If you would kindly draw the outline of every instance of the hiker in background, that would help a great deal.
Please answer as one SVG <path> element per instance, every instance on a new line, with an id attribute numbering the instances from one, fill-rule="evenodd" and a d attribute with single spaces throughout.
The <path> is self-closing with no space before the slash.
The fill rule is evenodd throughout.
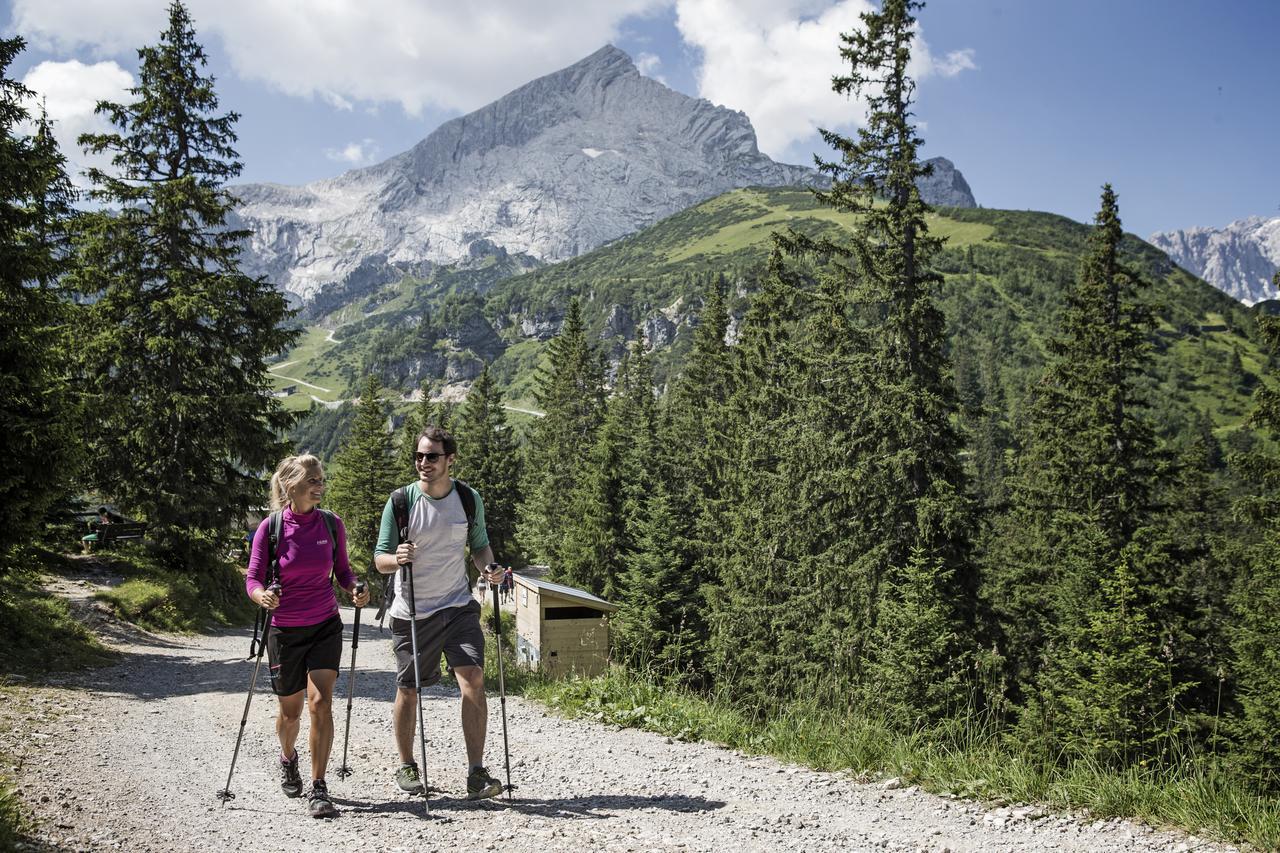
<path id="1" fill-rule="evenodd" d="M 418 480 L 405 487 L 405 539 L 401 541 L 394 493 L 384 508 L 375 556 L 375 569 L 384 574 L 395 573 L 391 608 L 392 642 L 397 664 L 397 689 L 393 712 L 393 727 L 401 764 L 395 779 L 401 790 L 412 793 L 425 792 L 419 766 L 414 758 L 415 694 L 420 701 L 421 688 L 439 682 L 441 651 L 461 690 L 463 732 L 468 764 L 467 799 L 488 798 L 501 793 L 504 787 L 482 766 L 488 716 L 483 673 L 485 641 L 480 622 L 481 606 L 472 596 L 464 557 L 469 544 L 472 562 L 489 584 L 500 584 L 504 573 L 492 560 L 480 494 L 449 476 L 458 447 L 453 436 L 439 427 L 426 427 L 418 437 L 414 458 Z M 414 601 L 409 603 L 410 585 L 404 566 L 411 566 Z M 419 677 L 415 682 L 415 647 Z M 465 488 L 470 515 L 461 493 Z"/>
<path id="2" fill-rule="evenodd" d="M 308 796 L 308 812 L 315 817 L 330 817 L 337 813 L 328 796 L 325 774 L 333 739 L 332 697 L 341 659 L 343 628 L 330 579 L 332 573 L 357 607 L 367 603 L 368 592 L 355 593 L 357 579 L 348 563 L 345 528 L 339 516 L 319 508 L 326 487 L 320 460 L 308 454 L 282 459 L 270 481 L 271 516 L 261 522 L 254 536 L 246 582 L 247 595 L 257 604 L 274 612 L 267 642 L 271 684 L 280 704 L 276 727 L 280 745 L 281 790 L 289 797 L 301 796 L 303 788 L 296 746 L 304 700 L 310 711 L 309 741 L 312 784 Z M 278 541 L 272 542 L 272 520 L 279 512 Z M 279 596 L 268 589 L 272 581 L 280 583 Z"/>
<path id="3" fill-rule="evenodd" d="M 505 567 L 501 586 L 502 598 L 504 602 L 509 603 L 513 599 L 514 579 L 512 567 Z"/>

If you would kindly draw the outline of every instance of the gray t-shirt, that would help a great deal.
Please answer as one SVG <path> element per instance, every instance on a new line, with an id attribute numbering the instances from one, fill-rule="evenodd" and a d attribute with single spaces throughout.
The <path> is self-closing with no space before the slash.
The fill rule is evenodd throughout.
<path id="1" fill-rule="evenodd" d="M 456 488 L 443 498 L 435 499 L 425 495 L 416 483 L 407 487 L 409 506 L 408 536 L 415 546 L 413 573 L 416 619 L 423 619 L 440 610 L 468 604 L 471 596 L 465 561 L 465 549 L 468 543 L 467 518 Z M 392 504 L 389 499 L 383 514 L 379 540 L 374 554 L 394 553 L 398 540 Z M 395 574 L 396 596 L 389 613 L 393 618 L 409 619 L 409 580 L 402 565 Z M 481 496 L 473 490 L 476 498 L 475 524 L 470 543 L 473 551 L 488 545 Z"/>

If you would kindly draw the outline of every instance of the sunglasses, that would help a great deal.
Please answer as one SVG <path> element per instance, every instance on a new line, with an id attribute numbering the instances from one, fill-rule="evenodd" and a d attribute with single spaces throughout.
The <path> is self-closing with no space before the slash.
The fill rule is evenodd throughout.
<path id="1" fill-rule="evenodd" d="M 414 457 L 416 463 L 424 461 L 424 460 L 429 463 L 434 463 L 448 454 L 440 452 L 416 452 L 415 450 Z"/>

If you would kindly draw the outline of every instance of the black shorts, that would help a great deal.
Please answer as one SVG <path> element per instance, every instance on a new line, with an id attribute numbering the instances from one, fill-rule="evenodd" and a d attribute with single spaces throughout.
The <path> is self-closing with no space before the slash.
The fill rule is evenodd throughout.
<path id="1" fill-rule="evenodd" d="M 323 669 L 339 671 L 343 639 L 343 625 L 339 616 L 335 614 L 324 622 L 312 626 L 282 627 L 272 624 L 268 635 L 267 646 L 270 678 L 273 691 L 277 696 L 288 696 L 305 689 L 309 671 Z"/>
<path id="2" fill-rule="evenodd" d="M 483 667 L 485 642 L 480 622 L 481 605 L 473 600 L 467 604 L 438 611 L 425 618 L 416 621 L 416 634 L 422 687 L 433 685 L 441 680 L 440 659 L 443 652 L 451 673 L 458 667 L 469 666 Z M 397 687 L 415 689 L 414 666 L 412 648 L 413 639 L 409 631 L 409 620 L 393 618 L 391 622 L 392 642 L 397 664 Z"/>

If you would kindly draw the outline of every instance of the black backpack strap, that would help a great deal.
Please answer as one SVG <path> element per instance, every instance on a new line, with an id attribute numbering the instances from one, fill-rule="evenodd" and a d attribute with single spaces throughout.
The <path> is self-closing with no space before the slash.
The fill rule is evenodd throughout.
<path id="1" fill-rule="evenodd" d="M 283 519 L 283 510 L 277 510 L 271 514 L 269 524 L 268 557 L 268 587 L 273 583 L 278 583 L 280 579 L 279 552 L 279 542 L 282 537 Z"/>
<path id="2" fill-rule="evenodd" d="M 466 516 L 468 528 L 468 546 L 475 526 L 476 514 L 476 499 L 474 490 L 464 481 L 454 479 L 453 483 L 463 507 Z"/>
<path id="3" fill-rule="evenodd" d="M 398 537 L 398 544 L 402 544 L 407 541 L 409 517 L 407 490 L 404 486 L 393 491 L 390 498 Z M 378 622 L 381 631 L 385 615 L 390 609 L 394 601 L 395 593 L 395 579 L 397 572 L 383 574 L 383 590 L 382 601 L 375 616 Z"/>
<path id="4" fill-rule="evenodd" d="M 274 511 L 269 517 L 267 551 L 267 582 L 265 586 L 270 587 L 272 583 L 278 582 L 280 577 L 279 558 L 279 542 L 282 534 L 283 520 L 283 511 Z M 259 607 L 255 616 L 254 631 L 247 660 L 256 657 L 259 653 L 259 643 L 266 643 L 266 637 L 262 635 L 266 622 L 266 610 Z"/>

